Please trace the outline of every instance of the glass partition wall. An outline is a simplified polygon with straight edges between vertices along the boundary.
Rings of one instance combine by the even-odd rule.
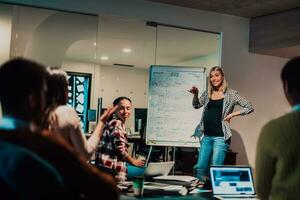
[[[218,33],[178,27],[163,25],[157,25],[157,39],[156,62],[159,65],[181,66],[194,67],[204,67],[208,69],[214,66],[220,65],[221,56],[221,35]]]
[[[91,85],[93,76],[92,73],[95,70],[85,70],[85,63],[89,64],[90,68],[96,68],[96,56],[98,23],[98,16],[58,11],[20,6],[12,6],[12,32],[10,53],[10,57],[22,57],[34,60],[49,67],[58,67],[70,72],[68,75],[70,83],[68,96],[69,96],[68,104],[74,107],[80,118],[84,132],[88,132],[89,127],[87,115],[91,100],[90,96],[94,87]],[[81,72],[81,75],[74,75],[74,72]],[[77,70],[75,66],[81,66]]]
[[[35,60],[47,66],[53,66],[62,67],[64,60],[75,60],[95,63],[98,19],[97,16],[51,10],[18,6],[14,6],[11,50],[11,56],[16,57],[20,56]]]
[[[147,26],[144,21],[107,16],[99,16],[99,31],[98,38],[99,46],[98,51],[98,56],[100,64],[100,79],[97,91],[99,96],[103,98],[103,107],[105,108],[110,105],[116,97],[123,96],[129,97],[132,101],[134,108],[147,108],[148,92],[148,70],[149,66],[155,63],[156,33],[155,27]],[[128,132],[134,133],[135,120],[135,109],[132,109],[132,115],[127,122]]]
[[[8,5],[4,4],[6,7],[10,7],[11,12],[8,16],[8,9],[5,9],[5,17],[10,16],[10,26],[6,29],[11,32],[10,50],[0,49],[0,52],[9,51],[10,57],[23,57],[35,60],[47,66],[59,67],[68,72],[75,87],[68,88],[74,93],[70,94],[70,104],[74,106],[82,120],[83,127],[85,132],[92,132],[96,122],[89,123],[87,121],[87,109],[97,109],[98,98],[102,98],[103,109],[109,106],[117,96],[127,96],[132,99],[133,107],[139,109],[147,109],[148,101],[148,81],[149,77],[148,70],[151,65],[161,65],[203,67],[208,69],[216,65],[220,65],[221,45],[221,34],[170,26],[150,23],[140,20],[128,19],[123,17],[90,15],[19,6]],[[135,132],[134,110],[128,124],[129,131]],[[81,81],[82,77],[76,78],[75,73],[88,75],[89,81]],[[0,9],[0,19],[4,11]]]

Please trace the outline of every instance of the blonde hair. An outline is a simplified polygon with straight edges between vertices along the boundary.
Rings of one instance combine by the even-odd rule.
[[[228,87],[227,81],[226,80],[224,71],[221,67],[217,66],[214,66],[214,67],[210,69],[209,74],[208,90],[208,96],[211,97],[212,92],[214,88],[212,84],[211,85],[210,76],[213,71],[217,71],[221,73],[223,79],[222,84],[220,87],[220,88],[223,92],[224,93]]]

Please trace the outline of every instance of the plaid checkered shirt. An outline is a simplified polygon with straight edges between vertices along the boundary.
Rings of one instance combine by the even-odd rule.
[[[99,164],[114,170],[118,173],[115,177],[117,181],[125,181],[127,176],[126,157],[128,154],[128,149],[129,145],[127,139],[127,135],[125,129],[125,124],[121,120],[114,119],[105,125],[102,137],[100,143],[99,158]]]
[[[225,93],[224,94],[223,109],[222,114],[222,129],[224,133],[224,139],[225,141],[229,139],[232,135],[229,123],[224,121],[224,118],[229,114],[233,112],[234,110],[235,105],[239,105],[242,109],[240,111],[240,115],[245,115],[250,113],[254,111],[252,104],[246,99],[240,96],[237,91],[230,89],[226,89]],[[210,99],[207,91],[204,91],[201,95],[198,101],[193,101],[192,103],[193,107],[197,109],[203,106],[204,107],[200,122],[196,128],[194,134],[192,135],[197,137],[202,138],[204,129],[204,125],[203,118],[207,109],[208,101],[209,103]]]

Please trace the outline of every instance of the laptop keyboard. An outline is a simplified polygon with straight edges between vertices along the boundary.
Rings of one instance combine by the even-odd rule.
[[[237,200],[241,199],[246,200],[260,200],[256,197],[258,196],[250,196],[252,195],[246,196],[248,195],[244,196],[246,195],[240,196],[239,195],[233,196],[227,196],[229,195],[225,196],[221,196],[215,195],[214,196],[215,199],[224,200],[224,199],[229,200]]]

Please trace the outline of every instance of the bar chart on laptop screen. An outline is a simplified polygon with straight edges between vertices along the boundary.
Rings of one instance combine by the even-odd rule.
[[[210,172],[213,190],[214,194],[231,194],[235,195],[240,194],[250,194],[250,195],[255,193],[251,170],[249,167],[211,167]]]

